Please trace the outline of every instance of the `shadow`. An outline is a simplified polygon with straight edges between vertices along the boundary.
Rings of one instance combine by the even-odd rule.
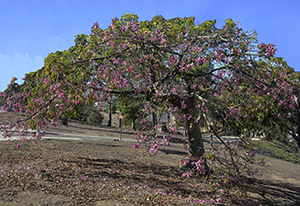
[[[75,128],[83,130],[88,130],[96,132],[103,132],[118,133],[118,134],[120,133],[120,129],[118,128],[101,126],[102,127],[104,127],[108,129],[103,129],[99,128],[95,129],[96,128],[89,128],[83,127],[76,125],[77,126],[70,125],[67,127],[71,128]],[[126,131],[122,131],[123,134],[130,134],[134,135],[136,133],[134,132]]]
[[[93,179],[93,181],[98,182],[111,179],[119,179],[125,184],[124,182],[129,182],[130,184],[141,185],[147,184],[150,188],[155,189],[160,189],[165,192],[171,192],[167,189],[164,191],[166,184],[170,188],[175,192],[179,193],[185,196],[187,196],[191,193],[191,189],[188,185],[182,184],[182,180],[180,179],[181,173],[177,167],[159,165],[155,164],[147,165],[140,163],[115,159],[94,159],[83,157],[77,157],[77,160],[69,161],[64,161],[68,163],[77,164],[81,168],[85,170],[88,168],[92,170],[92,173],[86,173],[85,175],[89,177],[89,179]],[[71,171],[68,172],[72,173]]]
[[[103,163],[107,163],[105,164],[109,163],[111,165],[115,163],[120,164],[125,164],[125,161],[120,160],[116,159],[92,159],[84,157],[78,157],[77,159],[87,160],[85,161],[90,162]]]
[[[45,137],[42,137],[41,140],[46,141],[52,141],[52,140]]]
[[[300,187],[297,186],[292,184],[269,180],[263,180],[251,179],[252,184],[250,186],[253,192],[257,194],[259,194],[260,203],[262,203],[262,205],[282,205],[293,206],[300,205]]]
[[[94,144],[97,146],[103,146],[116,148],[119,147],[123,147],[123,145],[117,145],[111,144],[99,143]],[[89,144],[84,141],[78,141],[77,144],[86,145],[84,144],[88,145]],[[114,139],[113,141],[115,141]]]
[[[89,171],[83,174],[88,177],[89,181],[96,182],[102,182],[105,184],[109,184],[110,180],[114,179],[115,180],[122,181],[122,184],[137,185],[141,187],[145,185],[154,190],[159,189],[163,192],[168,193],[174,193],[182,195],[183,197],[187,197],[192,193],[196,194],[198,190],[198,187],[192,187],[180,178],[181,174],[177,167],[165,166],[160,164],[152,163],[151,164],[147,163],[137,162],[133,160],[125,160],[102,158],[79,157],[64,162],[75,164],[79,167],[72,169],[68,167],[64,169],[65,173],[60,171],[59,176],[72,176],[71,179],[78,178],[78,168],[82,171]],[[260,200],[257,202],[243,201],[239,202],[239,200],[233,200],[232,205],[282,205],[293,206],[300,205],[300,187],[290,184],[273,180],[267,180],[249,179],[250,181],[249,185],[250,191],[254,194],[250,194],[255,199]],[[199,194],[200,196],[205,196],[209,194],[213,195],[212,191],[204,191]]]
[[[143,184],[145,181],[150,182],[149,187],[152,188],[160,188],[164,185],[168,185],[170,188],[174,188],[176,191],[186,195],[193,192],[191,188],[185,187],[178,187],[178,183],[182,183],[182,180],[178,179],[178,181],[171,180],[172,177],[180,177],[181,174],[176,167],[171,167],[160,165],[153,164],[151,165],[139,165],[134,162],[130,162],[114,159],[97,159],[81,158],[88,162],[88,164],[92,165],[102,165],[103,171],[94,173],[89,176],[95,178],[99,176],[110,178],[126,180],[131,182],[133,181],[139,184]],[[300,205],[300,187],[292,184],[270,180],[266,180],[250,179],[250,190],[258,196],[254,198],[259,200],[259,205],[282,205],[293,206]],[[131,174],[120,172],[109,172],[109,168],[116,168],[114,167],[120,168],[124,171],[134,171],[138,174]],[[164,152],[177,153],[177,151],[168,150]],[[240,204],[239,201],[235,203]],[[241,203],[247,205],[245,202]]]
[[[99,143],[95,145],[100,146],[114,147],[123,147],[123,145],[115,145],[105,144],[101,144]],[[114,141],[115,141],[115,140],[114,139]]]
[[[185,139],[187,138],[181,135],[177,135],[179,136],[173,137],[170,141],[170,142],[175,143],[181,143],[186,144],[189,142]],[[163,135],[158,135],[157,138],[159,139],[163,139]]]
[[[172,154],[186,156],[188,155],[188,152],[185,152],[173,150],[163,149],[158,150],[166,154]]]

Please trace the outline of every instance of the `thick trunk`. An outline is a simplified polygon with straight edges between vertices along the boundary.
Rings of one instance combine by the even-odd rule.
[[[195,121],[199,116],[200,115],[200,111],[197,107],[197,98],[194,96],[187,99],[187,106],[189,113],[186,114],[193,116],[188,120],[187,118],[188,142],[189,140],[189,152],[195,157],[202,157],[205,151],[204,152],[204,147],[203,140],[201,132],[200,121]]]
[[[189,151],[192,155],[194,157],[202,157],[205,151],[204,149],[204,145],[202,135],[201,133],[200,122],[196,123],[194,122],[193,117],[191,120],[187,120],[188,134],[189,147]]]
[[[134,119],[132,122],[132,127],[135,132],[136,130],[136,124]]]
[[[191,96],[186,99],[185,98],[186,107],[182,109],[183,113],[188,117],[191,116],[190,120],[186,120],[186,125],[188,133],[189,151],[191,155],[197,158],[198,157],[202,157],[205,151],[204,149],[204,145],[202,136],[201,132],[200,121],[195,121],[200,115],[200,110],[198,107],[197,103],[198,97],[196,96]],[[172,96],[170,99],[170,103],[174,106],[179,108],[182,107],[182,100],[180,97],[176,96]],[[188,93],[192,93],[192,91],[188,89]]]

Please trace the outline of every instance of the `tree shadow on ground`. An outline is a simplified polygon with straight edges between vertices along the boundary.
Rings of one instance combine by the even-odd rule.
[[[165,166],[154,164],[136,164],[136,162],[126,161],[115,159],[94,159],[83,157],[77,157],[77,161],[75,158],[73,161],[65,161],[69,163],[74,163],[78,165],[82,168],[98,168],[92,173],[86,174],[90,179],[94,179],[95,181],[99,181],[104,178],[113,179],[118,179],[123,182],[128,182],[131,184],[147,184],[149,188],[156,189],[161,189],[165,192],[168,192],[168,190],[164,191],[164,187],[172,188],[173,192],[176,192],[186,196],[193,192],[188,185],[183,186],[180,178],[181,174],[176,167],[169,166]]]
[[[116,133],[120,133],[120,128],[111,127],[107,127],[102,125],[102,127],[105,127],[103,128],[90,128],[82,127],[77,125],[75,126],[71,125],[67,126],[70,128],[74,128],[82,130],[87,130],[87,131],[89,130],[95,132],[107,132]],[[130,134],[134,135],[135,132],[126,131],[122,131],[123,134]]]
[[[102,143],[96,143],[95,145],[100,147],[104,146],[102,147],[110,147],[115,148],[117,147],[120,148],[124,146],[120,145],[108,144]],[[86,144],[83,142],[78,142],[78,144]]]
[[[162,149],[158,150],[160,151],[168,155],[168,154],[172,154],[186,156],[188,155],[188,152],[184,152],[176,150]]]
[[[252,183],[251,186],[250,186],[253,192],[259,195],[259,198],[263,204],[264,205],[284,205],[293,206],[300,205],[300,187],[294,185],[289,183],[285,183],[277,181],[267,180],[263,180],[251,179]]]

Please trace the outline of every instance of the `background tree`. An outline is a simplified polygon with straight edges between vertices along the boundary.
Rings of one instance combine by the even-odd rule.
[[[128,126],[131,125],[134,131],[135,129],[136,131],[136,120],[139,120],[141,111],[142,109],[142,101],[137,101],[126,98],[121,98],[123,97],[119,98],[118,102],[120,110],[120,113],[125,115],[124,122],[124,124]]]
[[[104,99],[108,104],[108,122],[107,126],[111,127],[112,125],[112,113],[115,113],[116,111],[116,102],[117,98],[111,94],[107,95],[106,96],[105,94]]]

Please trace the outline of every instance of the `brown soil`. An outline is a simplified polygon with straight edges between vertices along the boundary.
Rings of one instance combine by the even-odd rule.
[[[178,160],[186,155],[180,141],[175,142],[165,149],[159,152],[156,157],[150,155],[146,147],[132,150],[132,142],[107,140],[82,141],[60,140],[52,140],[46,139],[33,143],[22,143],[21,149],[17,149],[12,142],[9,146],[6,142],[0,142],[0,205],[108,205],[192,205],[195,199],[189,196],[195,196],[201,184],[200,180],[196,178],[184,179],[178,169]],[[300,177],[298,173],[300,165],[269,157],[265,157],[266,167],[259,168],[261,176],[251,184],[252,191],[251,195],[260,201],[241,203],[224,200],[223,205],[241,204],[272,205],[300,205]],[[119,138],[119,127],[110,128],[103,126],[88,125],[73,121],[69,125],[50,130],[49,133],[62,132],[89,135],[99,135]],[[133,131],[124,129],[123,138],[133,138]],[[210,189],[204,186],[200,192],[200,198],[209,194]],[[210,205],[209,202],[203,205]]]

